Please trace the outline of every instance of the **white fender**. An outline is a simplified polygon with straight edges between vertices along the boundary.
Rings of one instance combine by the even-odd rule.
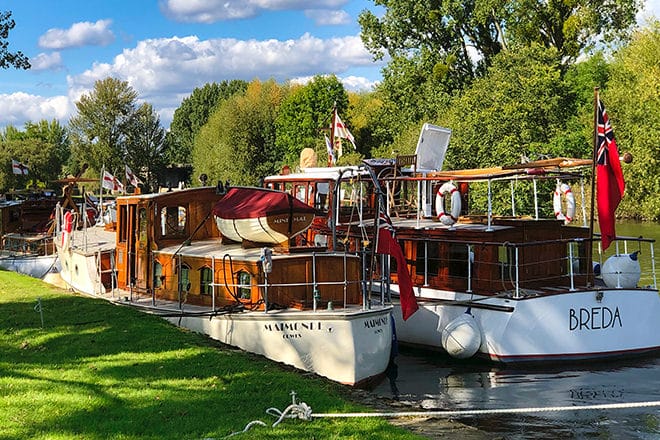
[[[442,331],[442,346],[452,357],[460,359],[466,359],[473,356],[478,350],[482,341],[481,331],[476,320],[469,310],[447,324]]]
[[[613,255],[606,260],[601,269],[601,273],[603,280],[608,287],[613,288],[635,288],[641,277],[641,270],[638,258],[638,252],[634,252],[630,254]]]
[[[436,207],[436,213],[440,222],[449,226],[454,224],[459,218],[461,211],[461,194],[451,182],[445,182],[439,189],[437,194],[435,203]],[[444,199],[446,193],[449,193],[451,198],[451,204],[450,213],[445,212]]]
[[[553,196],[553,207],[555,215],[558,220],[564,220],[564,224],[569,224],[573,220],[575,213],[575,198],[571,190],[570,186],[563,182],[561,185],[558,184]],[[562,196],[566,199],[566,213],[562,213]]]
[[[66,211],[63,217],[63,223],[61,233],[61,240],[60,244],[62,249],[67,250],[70,242],[70,238],[72,230],[73,218],[71,211]]]

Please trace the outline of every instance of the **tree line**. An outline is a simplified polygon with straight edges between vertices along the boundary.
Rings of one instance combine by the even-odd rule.
[[[632,152],[634,161],[624,166],[627,188],[618,214],[645,220],[660,220],[660,176],[660,26],[656,20],[639,29],[632,26],[640,4],[634,0],[551,2],[443,2],[436,0],[374,0],[387,11],[380,18],[366,11],[359,18],[364,44],[377,57],[389,56],[382,81],[372,92],[348,92],[335,75],[317,76],[305,85],[267,80],[213,82],[193,90],[175,112],[169,130],[165,132],[151,104],[137,104],[137,94],[127,83],[114,78],[101,80],[76,103],[77,112],[65,127],[56,122],[28,123],[22,131],[10,126],[0,133],[2,145],[0,187],[7,188],[51,180],[89,165],[89,173],[97,173],[104,166],[113,173],[123,173],[123,163],[138,173],[148,191],[157,190],[167,166],[187,164],[193,168],[191,185],[199,184],[196,178],[205,173],[210,183],[225,181],[243,185],[257,185],[262,177],[278,172],[285,164],[295,169],[303,148],[315,149],[321,167],[327,157],[324,137],[334,105],[355,137],[357,149],[345,145],[339,164],[353,164],[370,157],[385,157],[413,153],[422,123],[429,122],[451,128],[453,135],[445,162],[445,169],[484,167],[511,164],[521,160],[560,156],[591,158],[593,141],[593,89],[598,86],[608,111],[621,152]],[[9,174],[11,157],[30,164],[30,180]]]

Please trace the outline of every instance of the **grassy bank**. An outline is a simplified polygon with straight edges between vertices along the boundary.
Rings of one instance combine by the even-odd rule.
[[[103,301],[75,295],[21,275],[0,271],[0,439],[218,439],[241,430],[252,420],[263,420],[269,427],[257,427],[231,438],[308,439],[361,438],[378,439],[406,439],[421,438],[380,419],[355,419],[349,420],[315,419],[311,421],[286,420],[275,428],[269,426],[276,420],[264,412],[268,407],[283,409],[291,403],[290,391],[295,390],[299,400],[308,403],[315,413],[364,411],[368,409],[346,400],[343,386],[277,365],[262,358],[222,346],[203,336],[183,331],[156,317]],[[35,307],[38,297],[42,303],[44,326]]]

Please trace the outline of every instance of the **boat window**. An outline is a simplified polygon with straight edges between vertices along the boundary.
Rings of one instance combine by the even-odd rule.
[[[120,205],[118,213],[119,235],[119,242],[126,242],[127,238],[128,224],[128,216],[127,211],[128,207],[125,205]]]
[[[417,242],[416,259],[416,275],[425,275],[425,271],[426,268],[427,272],[426,275],[431,276],[437,276],[440,264],[439,261],[439,244],[435,242]]]
[[[449,276],[460,277],[466,278],[468,274],[468,269],[467,265],[468,259],[468,249],[466,244],[460,243],[449,243],[449,260],[448,264]]]
[[[184,291],[186,292],[190,291],[191,284],[190,283],[189,274],[190,268],[188,265],[184,264],[180,266],[179,281],[179,287],[180,291]]]
[[[514,265],[514,260],[513,256],[514,248],[507,246],[498,246],[498,260],[500,267],[500,279],[505,281],[508,280],[514,280],[515,276],[513,272],[516,269],[512,266]]]
[[[247,300],[251,299],[251,292],[252,276],[248,272],[244,271],[239,271],[237,275],[237,282],[238,286],[237,289],[237,295],[239,299],[247,299]]]
[[[202,267],[200,270],[200,294],[205,295],[212,295],[212,290],[213,274],[211,268],[207,267]]]
[[[155,261],[154,262],[154,279],[153,284],[155,288],[158,288],[163,286],[162,270],[162,266],[157,260]]]
[[[161,208],[161,237],[180,237],[185,235],[185,232],[187,220],[187,214],[185,206],[169,206]]]
[[[296,184],[295,186],[295,190],[294,194],[297,199],[305,203],[307,203],[307,186],[304,184]]]
[[[147,212],[145,208],[140,208],[138,214],[139,220],[138,229],[138,233],[139,241],[143,242],[147,242]]]
[[[314,192],[316,194],[315,203],[315,208],[327,212],[328,210],[328,202],[329,184],[321,182],[322,183],[317,183]]]

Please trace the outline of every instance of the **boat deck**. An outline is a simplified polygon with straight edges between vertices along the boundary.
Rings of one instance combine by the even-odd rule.
[[[71,249],[79,253],[86,255],[91,255],[96,254],[99,252],[106,252],[115,249],[116,245],[116,231],[108,231],[98,225],[94,227],[90,227],[83,230],[73,232],[71,237],[70,246]]]

